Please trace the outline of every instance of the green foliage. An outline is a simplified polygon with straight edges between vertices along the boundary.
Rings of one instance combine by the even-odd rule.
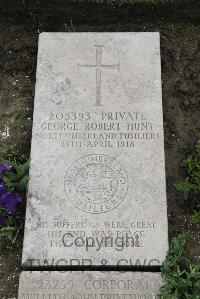
[[[29,170],[30,160],[29,160],[23,164],[19,164],[15,162],[17,161],[11,162],[9,160],[9,162],[12,166],[13,171],[10,171],[6,172],[3,178],[4,181],[9,191],[11,192],[15,190],[16,190],[21,193],[25,193],[26,191],[27,184],[28,180],[28,176]]]
[[[200,217],[198,216],[199,212],[200,204],[199,200],[200,196],[200,141],[198,141],[194,153],[188,157],[185,161],[186,166],[187,170],[187,176],[184,181],[178,182],[180,183],[175,184],[176,189],[184,194],[184,200],[188,200],[190,196],[192,203],[194,210],[198,210],[196,211],[192,218],[196,220],[197,221]]]
[[[200,223],[200,212],[194,211],[194,214],[192,216],[192,221],[195,223]]]
[[[3,180],[5,184],[8,191],[11,192],[16,192],[21,195],[21,197],[25,198],[28,179],[29,169],[30,160],[29,160],[23,164],[18,163],[15,161],[0,161],[0,165],[5,164],[3,163],[8,163],[12,165],[12,170],[5,172],[3,176]],[[20,211],[16,210],[14,214],[8,214],[4,205],[0,204],[0,214],[4,216],[8,221],[8,226],[0,228],[0,238],[6,241],[0,247],[0,254],[7,251],[9,248],[12,249],[15,242],[22,227],[22,218],[20,214]]]
[[[161,299],[200,299],[200,265],[190,263],[186,256],[185,247],[188,236],[188,234],[184,233],[174,238],[171,243],[166,259],[162,267],[161,272],[163,278],[166,282],[164,286],[161,287],[160,292]]]
[[[14,241],[14,237],[17,231],[17,228],[16,227],[8,226],[3,228],[2,227],[0,234],[1,237],[5,237],[13,243]]]
[[[0,238],[3,238],[7,240],[9,245],[9,246],[15,243],[16,240],[18,236],[19,232],[20,231],[22,226],[17,222],[19,222],[18,219],[17,215],[7,215],[8,220],[9,224],[9,226],[4,227],[0,229]],[[2,205],[0,205],[0,214],[6,214],[6,210],[4,206]],[[0,254],[2,250],[3,250],[1,246],[0,247]]]
[[[4,256],[10,252],[11,251],[15,250],[17,246],[16,238],[14,242],[10,241],[6,236],[1,242],[0,240],[0,257]]]

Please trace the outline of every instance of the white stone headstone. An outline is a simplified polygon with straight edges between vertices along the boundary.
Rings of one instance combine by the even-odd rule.
[[[23,266],[29,266],[112,265],[154,266],[163,264],[168,247],[168,238],[165,173],[160,54],[159,33],[40,33],[39,42],[31,154],[31,163],[23,255]]]

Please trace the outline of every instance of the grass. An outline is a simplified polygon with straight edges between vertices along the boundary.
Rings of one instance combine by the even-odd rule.
[[[185,161],[184,160],[185,164],[187,173],[186,178],[182,181],[176,184],[175,185],[176,189],[183,194],[183,199],[188,202],[193,213],[192,219],[194,222],[198,222],[200,223],[200,174],[200,141],[198,141],[194,151],[190,156],[189,155]]]
[[[191,263],[188,259],[185,248],[188,236],[188,233],[183,233],[172,239],[170,246],[170,249],[161,270],[162,277],[165,281],[165,284],[161,287],[160,291],[161,299],[200,299],[200,265]]]
[[[163,278],[165,282],[164,286],[160,288],[161,299],[200,299],[200,265],[191,263],[188,258],[185,249],[188,236],[188,233],[183,233],[172,239],[168,253],[165,261],[162,267],[161,273]],[[192,153],[184,162],[186,167],[187,174],[185,179],[179,183],[175,184],[176,189],[183,194],[183,199],[187,201],[193,214],[192,217],[192,221],[195,223],[200,223],[200,204],[199,200],[200,196],[200,141],[198,141],[194,151]]]

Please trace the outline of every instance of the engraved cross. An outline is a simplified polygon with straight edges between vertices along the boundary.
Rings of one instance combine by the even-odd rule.
[[[115,69],[119,71],[119,67],[120,65],[119,63],[114,65],[108,65],[102,64],[102,51],[103,45],[94,45],[96,48],[96,64],[86,64],[88,65],[79,64],[78,66],[86,68],[86,67],[89,68],[96,69],[96,106],[102,106],[101,101],[101,73],[102,69]]]

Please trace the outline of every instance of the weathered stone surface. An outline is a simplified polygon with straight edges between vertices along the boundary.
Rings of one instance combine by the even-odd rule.
[[[85,265],[132,265],[139,266],[160,265],[164,260],[168,246],[163,133],[159,33],[41,33],[39,41],[39,45],[32,142],[29,190],[27,208],[23,257],[23,265],[46,266]]]
[[[18,299],[158,299],[159,288],[161,287],[162,283],[161,277],[159,273],[143,272],[124,272],[126,273],[114,272],[69,272],[61,273],[53,271],[54,272],[22,272],[19,286]]]

